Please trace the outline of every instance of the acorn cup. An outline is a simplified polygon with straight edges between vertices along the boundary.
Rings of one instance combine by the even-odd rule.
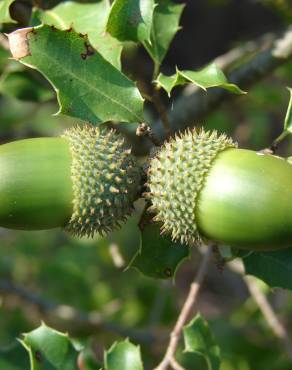
[[[205,239],[238,248],[253,250],[270,250],[292,246],[292,165],[282,158],[272,155],[237,148],[237,144],[224,135],[218,135],[215,131],[210,132],[200,131],[188,131],[179,135],[164,144],[151,160],[148,169],[148,185],[149,191],[145,196],[153,203],[149,210],[155,214],[154,220],[162,224],[161,232],[170,234],[172,238],[186,244],[193,245]]]
[[[16,141],[0,146],[0,226],[13,229],[38,230],[63,227],[72,234],[76,236],[92,236],[96,233],[104,234],[116,228],[131,212],[133,208],[133,203],[139,195],[140,187],[141,171],[135,159],[124,145],[123,139],[113,131],[92,127],[88,125],[81,128],[75,127],[67,130],[61,137],[28,139]]]

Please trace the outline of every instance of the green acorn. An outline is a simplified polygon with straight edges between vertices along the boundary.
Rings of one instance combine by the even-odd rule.
[[[75,236],[93,236],[96,232],[103,234],[112,230],[131,213],[134,201],[139,193],[141,173],[135,158],[130,154],[130,150],[125,148],[123,139],[113,131],[87,126],[68,129],[62,137],[52,138],[41,138],[21,140],[5,144],[0,146],[0,226],[14,229],[35,230],[48,229],[56,227],[63,227]]]
[[[237,149],[237,144],[224,135],[219,135],[215,132],[206,132],[202,131],[188,131],[175,137],[163,145],[160,151],[151,160],[148,171],[148,182],[149,192],[146,196],[153,202],[150,211],[155,213],[154,220],[162,224],[162,233],[168,233],[175,240],[192,245],[203,239],[211,240],[234,247],[255,250],[267,250],[285,247],[292,245],[292,165],[282,158],[249,150]]]

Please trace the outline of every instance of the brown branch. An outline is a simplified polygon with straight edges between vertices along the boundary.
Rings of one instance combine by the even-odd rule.
[[[123,326],[108,320],[101,314],[95,311],[87,313],[68,305],[58,304],[50,300],[48,300],[23,288],[4,278],[0,278],[0,294],[19,298],[23,301],[27,302],[46,316],[45,320],[59,326],[64,330],[68,331],[72,334],[80,334],[85,335],[95,334],[102,330],[112,332],[119,335],[129,337],[138,342],[149,343],[149,344],[166,339],[163,333],[156,334],[154,331],[135,329]]]
[[[208,264],[210,260],[212,253],[212,249],[209,247],[203,258],[198,271],[194,280],[190,287],[190,289],[181,311],[179,315],[174,328],[170,335],[170,340],[164,357],[160,364],[154,370],[166,370],[171,364],[174,369],[180,369],[174,367],[177,363],[175,360],[175,354],[181,335],[183,327],[186,323],[197,300],[198,294],[203,281],[207,271]]]
[[[231,269],[233,271],[241,275],[252,297],[257,304],[260,310],[265,318],[267,323],[270,327],[276,337],[282,342],[288,356],[291,361],[292,359],[292,342],[285,327],[280,321],[266,297],[258,287],[257,284],[256,278],[250,276],[244,275],[244,271],[242,265],[240,265],[239,261],[234,261],[228,265]]]
[[[180,97],[175,101],[168,115],[171,128],[173,132],[193,126],[204,119],[217,108],[220,104],[236,96],[223,89],[210,89],[207,94],[198,88],[194,88],[189,91],[191,87],[187,87],[182,93]],[[229,81],[238,85],[243,89],[246,89],[260,80],[278,67],[292,59],[292,28],[290,27],[279,37],[273,41],[271,46],[253,56],[249,61],[230,73],[228,77]],[[158,123],[155,125],[157,135],[162,139],[166,136]],[[235,57],[230,58],[230,52],[225,55],[228,64],[235,61]],[[220,56],[219,62],[224,66],[224,56]],[[268,44],[267,40],[263,40],[263,45]],[[240,59],[243,55],[239,53]]]

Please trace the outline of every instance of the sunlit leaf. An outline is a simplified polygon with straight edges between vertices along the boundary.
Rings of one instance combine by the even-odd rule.
[[[222,70],[217,67],[216,64],[211,64],[198,71],[181,71],[177,69],[176,73],[171,76],[167,76],[160,73],[157,79],[156,83],[160,86],[167,92],[169,96],[173,88],[179,85],[183,85],[187,84],[192,83],[205,90],[212,87],[220,87],[230,91],[231,92],[237,94],[244,94],[245,92],[240,89],[237,85],[228,82],[228,81]]]
[[[72,28],[77,32],[88,35],[89,42],[102,56],[117,68],[121,68],[120,58],[122,49],[122,45],[118,41],[105,31],[106,24],[110,9],[110,5],[108,0],[103,0],[96,3],[86,3],[84,4],[71,1],[62,2],[53,8],[45,11],[37,10],[38,17],[42,23],[54,26],[59,29],[64,30]]]
[[[24,29],[9,35],[10,45],[13,55],[19,59],[22,63],[41,72],[51,83],[55,89],[60,107],[59,112],[74,117],[96,124],[112,120],[131,122],[143,121],[143,100],[135,84],[103,58],[98,52],[93,49],[86,38],[71,30],[70,32],[53,29],[49,26],[44,25],[30,29]],[[17,47],[19,43],[19,39],[21,36],[24,50],[20,50],[20,56],[13,43],[15,37],[17,37]]]
[[[78,353],[73,346],[68,336],[49,327],[43,324],[40,327],[24,335],[24,338],[21,342],[27,350],[29,354],[31,366],[31,370],[77,370],[77,361]]]
[[[172,241],[170,237],[160,235],[159,225],[148,225],[141,231],[141,248],[135,257],[131,264],[131,267],[135,267],[145,275],[155,278],[166,279],[175,277],[176,272],[181,263],[189,256],[189,247],[180,244],[176,242]]]
[[[112,5],[107,24],[106,29],[112,36],[121,41],[128,41],[141,42],[150,40],[150,36],[154,6],[154,0],[115,0]]]
[[[268,252],[254,252],[249,254],[245,257],[243,259],[246,274],[254,275],[262,280],[266,283],[271,287],[280,287],[286,289],[292,290],[292,249],[288,248],[283,250]]]
[[[179,24],[180,17],[182,12],[184,8],[184,4],[176,4],[169,0],[161,0],[157,5],[154,10],[153,21],[151,32],[151,36],[150,41],[145,41],[144,45],[150,55],[157,65],[159,66],[163,60],[167,52],[171,42],[175,35],[178,31],[180,29]]]
[[[3,23],[16,23],[16,21],[11,18],[10,13],[10,8],[11,4],[16,0],[0,0],[0,24]]]
[[[105,354],[105,360],[104,358],[105,366],[105,370],[143,370],[143,366],[141,358],[140,347],[131,343],[127,340],[115,343]]]
[[[203,356],[207,362],[208,370],[219,370],[220,366],[220,350],[214,339],[211,331],[206,320],[199,314],[190,322],[190,323],[183,328],[183,333],[185,345],[185,351],[199,354]]]

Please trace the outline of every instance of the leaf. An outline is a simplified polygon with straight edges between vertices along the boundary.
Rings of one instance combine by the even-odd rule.
[[[40,327],[24,335],[24,338],[21,342],[29,353],[31,365],[31,370],[77,370],[77,361],[78,353],[74,348],[68,336],[49,327],[43,323]]]
[[[268,252],[254,252],[246,256],[243,260],[244,265],[246,274],[254,275],[262,280],[266,283],[271,287],[280,287],[286,289],[292,290],[292,249],[288,248],[283,250]]]
[[[135,345],[131,343],[127,340],[115,343],[105,354],[105,360],[104,358],[105,366],[105,370],[143,370],[143,366],[141,358],[140,347]]]
[[[155,82],[160,86],[167,92],[169,97],[171,92],[174,87],[180,85],[184,85],[188,83],[192,83],[196,85],[204,90],[211,87],[220,87],[230,91],[231,92],[237,94],[246,94],[236,85],[228,82],[228,81],[222,70],[217,67],[216,64],[213,63],[198,71],[180,71],[177,69],[175,74],[171,76],[167,76],[160,74]]]
[[[161,0],[154,10],[150,41],[145,41],[144,46],[155,63],[159,66],[163,60],[168,50],[170,44],[175,35],[180,28],[179,23],[180,18],[185,5],[183,4],[176,4],[171,1],[167,0]]]
[[[13,56],[29,67],[39,70],[50,82],[55,89],[60,107],[59,112],[74,117],[96,124],[112,120],[130,122],[143,121],[143,100],[135,84],[103,58],[97,51],[93,50],[87,40],[73,31],[61,31],[44,25],[39,27],[19,30],[9,35],[10,46]]]
[[[142,42],[146,40],[149,42],[152,23],[154,4],[154,0],[115,0],[112,5],[106,27],[106,29],[112,36],[121,41],[127,41]]]
[[[141,234],[141,247],[130,265],[130,267],[136,268],[144,274],[157,279],[166,279],[175,277],[176,272],[179,266],[189,255],[189,249],[188,247],[172,241],[170,237],[162,236],[160,234],[159,226],[155,225],[147,225],[143,230]]]
[[[0,24],[3,23],[16,23],[16,21],[10,17],[10,8],[11,4],[16,0],[0,0]]]
[[[183,333],[185,345],[185,351],[202,355],[205,359],[207,363],[208,370],[219,370],[220,366],[220,350],[214,339],[207,322],[200,314],[197,314],[195,318],[187,325],[183,329]]]
[[[29,76],[26,71],[15,71],[10,73],[5,73],[1,76],[0,83],[0,92],[4,95],[16,98],[20,100],[26,101],[41,102],[47,101],[53,97],[53,92],[45,86],[38,80]]]
[[[286,114],[284,124],[284,130],[289,132],[292,133],[292,88],[288,88],[290,94],[290,98]]]
[[[37,9],[37,15],[41,22],[45,24],[52,25],[59,29],[64,30],[72,28],[78,33],[87,34],[90,43],[101,55],[118,69],[121,70],[121,58],[122,44],[108,34],[105,30],[106,24],[110,9],[109,0],[102,0],[97,3],[91,4],[88,3],[82,4],[70,1],[61,3],[52,9],[44,11]]]

